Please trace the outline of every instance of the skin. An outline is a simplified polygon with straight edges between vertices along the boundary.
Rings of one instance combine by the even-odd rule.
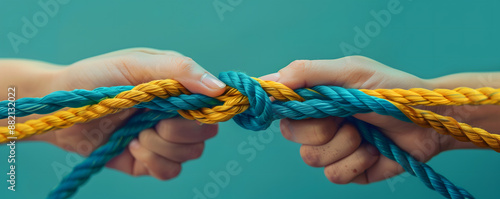
[[[280,124],[281,132],[286,139],[301,144],[300,154],[305,163],[313,167],[324,167],[324,174],[332,182],[338,184],[356,183],[361,184],[366,184],[382,180],[399,174],[404,171],[399,164],[381,155],[375,147],[363,141],[355,126],[338,117],[327,117],[329,118],[297,120],[283,119]],[[386,88],[402,88],[406,89],[419,87],[428,89],[441,88],[447,88],[451,89],[462,86],[477,88],[486,86],[493,87],[500,87],[500,81],[494,81],[500,78],[500,73],[469,73],[452,75],[434,79],[422,79],[410,74],[394,69],[368,58],[359,56],[353,56],[330,60],[301,60],[295,61],[277,72],[260,78],[279,82],[293,89],[318,85],[332,85],[350,88],[363,88],[367,89]],[[436,155],[446,150],[472,148],[478,148],[470,143],[456,141],[452,137],[436,133],[433,129],[420,127],[412,123],[403,122],[389,116],[384,116],[372,113],[354,115],[354,117],[377,126],[387,136],[403,149],[411,154],[420,161],[427,161]],[[492,133],[500,133],[496,130],[500,127],[497,121],[500,116],[500,106],[483,105],[485,106],[457,106],[421,107],[440,114],[449,115],[474,126],[480,127]]]
[[[193,93],[199,93],[211,96],[216,96],[223,93],[225,85],[204,84],[201,80],[202,76],[208,72],[191,59],[173,51],[167,51],[145,48],[134,48],[112,52],[82,60],[64,67],[43,62],[10,59],[0,60],[0,74],[10,74],[1,80],[2,85],[16,85],[16,98],[29,97],[41,97],[57,90],[92,89],[99,87],[105,87],[123,85],[135,85],[158,79],[173,79],[177,80]],[[161,180],[171,179],[180,173],[182,163],[200,157],[204,148],[204,141],[215,136],[218,129],[217,124],[210,125],[180,118],[173,118],[160,121],[154,128],[143,130],[136,139],[131,142],[126,150],[108,163],[107,167],[113,168],[134,176],[150,175]],[[43,134],[30,137],[29,140],[45,141],[69,151],[76,152],[85,156],[106,142],[111,133],[118,129],[138,110],[134,109],[124,111],[82,124],[78,124],[69,128],[57,130]],[[32,115],[30,116],[16,119],[17,123],[40,117],[40,115]],[[1,97],[5,99],[8,92],[2,92]],[[6,123],[5,119],[2,123]]]

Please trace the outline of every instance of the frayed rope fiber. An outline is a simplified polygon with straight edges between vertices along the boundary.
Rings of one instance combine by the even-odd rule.
[[[122,152],[131,140],[135,138],[144,129],[152,127],[160,120],[177,116],[206,123],[215,123],[232,119],[243,128],[256,131],[268,128],[272,121],[284,118],[289,118],[297,120],[308,118],[322,118],[330,116],[345,117],[356,125],[365,140],[373,145],[385,156],[399,163],[410,174],[418,177],[424,184],[447,198],[474,198],[468,192],[452,183],[424,163],[418,161],[382,134],[376,127],[351,117],[353,114],[373,112],[383,115],[389,115],[406,122],[413,122],[421,126],[434,128],[438,133],[450,135],[461,141],[468,141],[482,147],[488,147],[500,152],[500,135],[489,133],[482,129],[458,122],[452,118],[412,107],[416,105],[434,106],[439,105],[478,105],[487,104],[500,105],[500,89],[486,88],[475,89],[467,88],[429,90],[417,88],[407,90],[401,89],[349,89],[332,86],[318,86],[293,90],[277,82],[265,81],[236,72],[223,72],[218,78],[227,84],[226,91],[221,95],[214,98],[198,94],[192,94],[178,82],[170,79],[153,81],[135,86],[102,87],[92,90],[57,91],[42,98],[21,98],[16,101],[16,115],[20,117],[35,114],[55,113],[33,120],[17,124],[11,135],[7,127],[0,127],[0,142],[6,142],[8,136],[16,136],[20,139],[60,128],[66,128],[78,123],[84,123],[129,108],[147,108],[153,110],[137,114],[132,117],[125,126],[115,132],[106,144],[98,148],[85,160],[74,168],[50,194],[47,198],[69,198],[95,173],[101,170],[109,160]],[[6,101],[1,101],[0,118],[7,118]],[[68,106],[69,110],[57,111]],[[271,102],[270,95],[276,100]]]

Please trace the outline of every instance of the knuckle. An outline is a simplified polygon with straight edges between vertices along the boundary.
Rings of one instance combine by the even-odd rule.
[[[164,139],[166,140],[170,140],[171,136],[172,128],[172,122],[169,122],[172,120],[165,119],[167,120],[162,120],[159,122],[158,123],[155,128],[156,128],[157,131],[159,136]]]
[[[316,149],[312,146],[302,146],[300,149],[300,153],[303,160],[307,165],[314,167],[320,167],[321,165],[320,159],[320,155]]]
[[[203,153],[204,149],[204,143],[202,142],[203,143],[196,144],[190,147],[189,146],[188,154],[188,158],[191,159],[195,159],[200,158]]]
[[[171,179],[177,177],[180,173],[182,169],[182,167],[180,163],[174,163],[167,171],[162,174],[162,180],[166,180]]]
[[[363,157],[359,157],[359,168],[367,168],[371,166],[373,162],[372,160],[374,159],[369,157],[363,156]]]
[[[179,163],[175,163],[167,168],[162,168],[162,170],[158,173],[154,175],[157,179],[162,180],[168,180],[177,177],[180,173],[181,167]]]
[[[288,68],[297,73],[303,73],[308,71],[311,70],[312,66],[312,61],[310,60],[296,60],[289,64],[287,68]]]
[[[168,180],[177,177],[180,173],[182,169],[182,167],[180,163],[173,163],[164,168],[160,168],[162,169],[158,171],[157,172],[154,176],[158,179],[161,180]]]
[[[177,71],[181,74],[186,73],[192,71],[196,63],[193,59],[192,59],[188,57],[183,56],[179,57],[174,57],[172,58],[175,64]]]
[[[147,129],[143,131],[139,134],[138,139],[141,142],[149,142],[153,139],[155,138],[153,137],[155,132],[153,132],[155,131],[151,129]]]
[[[361,142],[362,141],[361,137],[357,131],[357,129],[351,124],[345,124],[344,128],[345,134],[347,138],[345,140],[348,142],[350,142],[349,146],[352,146],[357,148]]]
[[[315,145],[321,145],[326,143],[330,141],[331,137],[329,132],[328,129],[325,124],[320,124],[322,125],[317,125],[313,126],[312,131],[313,136],[311,136],[313,140],[311,140],[312,143],[310,144]]]
[[[155,162],[156,157],[155,156],[153,152],[149,151],[145,152],[144,152],[139,155],[142,156],[141,161],[146,165],[153,165]]]
[[[345,178],[344,179],[340,172],[335,166],[332,165],[328,167],[325,167],[324,173],[328,180],[333,183],[338,184],[346,184],[350,182]]]
[[[205,134],[204,140],[206,140],[212,138],[216,136],[218,132],[218,125],[216,124],[212,125],[202,125],[202,130],[201,130],[203,134],[204,136]]]
[[[180,164],[176,163],[168,168],[167,168],[160,172],[162,173],[156,174],[156,176],[155,177],[160,180],[168,180],[176,177],[180,174],[181,168]]]
[[[131,84],[135,84],[140,79],[140,75],[133,75],[136,73],[137,67],[137,66],[141,65],[137,63],[139,63],[138,52],[128,52],[124,54],[117,57],[110,58],[106,58],[105,63],[105,65],[109,65],[111,66],[119,72],[119,74]]]

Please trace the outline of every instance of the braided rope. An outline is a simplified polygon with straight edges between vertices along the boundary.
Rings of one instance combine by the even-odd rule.
[[[392,103],[397,107],[413,122],[420,126],[428,128],[430,127],[434,129],[438,133],[446,135],[450,135],[456,139],[463,142],[471,142],[480,147],[488,147],[500,153],[500,134],[492,134],[483,129],[471,126],[465,123],[461,123],[457,121],[453,118],[448,116],[443,116],[430,111],[424,110],[419,109],[395,103]]]
[[[106,98],[112,98],[120,93],[124,91],[132,90],[134,86],[117,86],[110,89],[105,87],[97,88],[91,91],[80,89],[69,91],[57,91],[49,94],[41,98],[22,98],[16,100],[16,117],[22,117],[34,114],[48,114],[66,107],[76,108],[91,104],[96,104]],[[0,119],[4,119],[8,117],[8,101],[0,101]]]
[[[71,197],[78,189],[82,185],[89,180],[92,175],[98,172],[105,166],[106,162],[122,152],[131,140],[136,137],[144,129],[149,128],[161,120],[175,116],[177,114],[168,113],[157,111],[149,111],[135,116],[123,127],[114,133],[106,145],[100,147],[81,163],[74,167],[71,173],[66,176],[53,191],[49,194],[48,198],[53,199],[61,199]],[[389,139],[382,134],[377,128],[354,118],[350,117],[348,119],[356,125],[364,139],[373,145],[385,156],[399,163],[410,174],[419,178],[429,188],[437,191],[446,198],[460,199],[469,198],[474,198],[472,195],[462,188],[456,186],[446,178],[436,172],[430,167],[424,163],[417,161],[410,155],[401,149]]]
[[[128,145],[121,140],[129,141],[134,137],[142,130],[135,125],[135,121],[141,121],[142,128],[148,128],[159,120],[145,123],[145,116],[139,115],[133,117],[127,126],[117,131],[106,145],[101,147],[94,152],[82,163],[76,166],[70,174],[62,181],[58,187],[51,192],[48,198],[67,198],[74,194],[78,187],[87,181],[91,175],[100,170],[108,160],[117,155]],[[439,192],[439,193],[448,198],[473,198],[468,192],[456,186],[448,180],[435,172],[426,165],[417,161],[394,144],[387,138],[383,136],[380,132],[379,131],[362,134],[369,142],[375,139],[380,142],[374,144],[381,152],[384,155],[399,162],[410,174],[418,176],[428,187]],[[253,95],[253,98],[248,96],[248,103],[252,104],[259,100],[266,101],[270,99],[267,96],[258,98],[256,93],[265,94],[262,88],[259,89],[259,83],[255,82],[241,74],[237,74],[237,79],[229,78],[230,72],[227,76],[222,76],[219,78],[231,87],[244,90],[242,93],[248,95]],[[272,115],[273,113],[266,112],[264,105],[255,109],[251,109],[240,118],[235,117],[236,122],[246,128],[249,127],[256,130],[263,126],[268,126],[272,120],[258,120],[252,123],[244,123],[249,121],[246,116],[250,117]],[[341,116],[352,115],[353,113],[348,111],[349,107],[337,111],[329,112],[330,116]],[[317,94],[306,89],[298,91],[309,98]],[[385,103],[385,108],[380,110],[391,109],[397,110],[391,103]],[[274,119],[291,115],[285,112],[281,112]],[[366,127],[365,123],[361,123],[359,128],[362,133]],[[286,106],[275,106],[271,107],[266,107],[275,111],[280,107],[288,107]],[[381,100],[378,98],[373,98],[373,102],[377,102],[384,103],[385,100]],[[280,104],[297,103],[297,101],[278,102]],[[321,101],[326,101],[324,96],[314,96],[324,99]],[[245,84],[251,84],[251,86],[244,89]],[[134,126],[134,133],[128,125]],[[313,102],[319,100],[314,98]],[[310,115],[315,115],[311,111]],[[301,118],[302,114],[297,116]],[[284,100],[287,98],[279,98]],[[320,113],[319,116],[324,116]]]
[[[100,171],[104,167],[106,163],[114,157],[122,153],[131,140],[138,136],[139,132],[145,129],[150,128],[156,124],[159,120],[170,118],[179,115],[175,112],[147,111],[148,112],[141,113],[134,116],[129,120],[125,126],[113,133],[108,142],[94,151],[82,162],[73,168],[71,173],[64,177],[64,178],[54,190],[49,194],[48,198],[56,199],[57,198],[69,198],[76,192],[80,185],[83,185],[94,174]]]
[[[233,119],[242,127],[252,130],[264,130],[275,120],[283,118],[299,119],[310,118],[319,118],[331,116],[348,117],[357,113],[374,112],[385,115],[389,115],[404,121],[412,121],[422,126],[435,128],[439,133],[449,134],[462,141],[471,141],[480,146],[493,148],[498,151],[500,147],[500,136],[490,134],[482,129],[456,122],[453,118],[414,108],[409,105],[424,105],[433,106],[437,105],[492,104],[498,105],[500,100],[499,89],[487,88],[474,89],[466,88],[458,88],[453,90],[439,89],[432,91],[424,89],[391,89],[361,90],[329,86],[318,86],[311,88],[293,90],[279,83],[251,78],[242,73],[228,72],[220,74],[220,79],[228,85],[223,95],[213,98],[197,94],[192,94],[175,80],[158,80],[136,86],[125,86],[106,88],[99,88],[92,91],[79,90],[71,91],[59,91],[42,98],[32,98],[18,99],[18,103],[22,102],[20,112],[22,116],[37,113],[49,113],[65,107],[75,107],[91,104],[87,106],[57,112],[36,120],[30,120],[23,124],[16,124],[15,134],[19,139],[58,128],[65,128],[77,123],[85,122],[132,107],[141,108],[149,108],[155,110],[134,116],[126,126],[114,133],[109,142],[95,151],[82,163],[76,167],[51,194],[50,198],[66,198],[71,196],[81,184],[85,183],[91,175],[97,172],[113,157],[121,153],[127,145],[142,129],[150,127],[160,120],[178,115],[170,111],[175,110],[185,118],[198,120],[204,123],[213,123]],[[473,198],[470,194],[455,185],[423,163],[418,162],[375,129],[353,119],[365,139],[377,147],[382,154],[400,163],[409,173],[418,177],[430,188],[436,190],[447,198]],[[4,142],[9,130],[5,127],[0,127],[0,141]],[[0,108],[1,117],[5,117],[4,110]],[[277,101],[272,102],[268,96],[274,97]]]
[[[437,191],[442,195],[448,198],[473,198],[473,196],[465,190],[459,187],[457,187],[446,178],[434,171],[431,167],[424,163],[418,161],[409,154],[401,149],[393,142],[379,131],[377,127],[357,119],[353,118],[349,118],[347,119],[355,124],[363,138],[377,148],[381,154],[397,162],[410,174],[417,177],[429,188]]]
[[[183,104],[193,105],[192,100],[204,101],[206,105],[218,104],[217,106],[199,107],[193,106],[177,109],[183,117],[205,123],[213,123],[226,121],[236,116],[236,121],[247,120],[240,125],[250,124],[242,127],[253,130],[259,130],[267,128],[266,121],[283,118],[302,119],[309,117],[321,118],[333,114],[345,117],[357,113],[374,112],[385,115],[390,115],[404,121],[410,120],[423,127],[433,128],[441,134],[450,135],[461,141],[469,141],[480,147],[489,147],[500,153],[500,134],[491,134],[482,129],[458,122],[451,117],[443,116],[429,111],[417,109],[405,105],[424,105],[489,104],[499,104],[500,94],[499,89],[487,88],[474,89],[464,88],[458,88],[453,90],[439,89],[432,91],[424,89],[391,89],[361,90],[330,86],[318,86],[308,89],[293,90],[277,82],[267,81],[232,74],[231,76],[225,75],[231,73],[221,73],[221,79],[225,78],[230,82],[232,77],[246,80],[245,84],[257,81],[260,86],[259,95],[255,93],[245,93],[251,96],[262,96],[266,93],[278,100],[296,100],[291,102],[272,104],[264,99],[247,97],[240,92],[245,87],[234,85],[238,88],[227,87],[226,92],[212,100],[202,95],[194,95],[190,98],[178,96],[182,94],[190,94],[181,84],[174,80],[158,80],[136,86],[131,90],[124,91],[113,98],[107,98],[93,105],[56,112],[56,113],[23,123],[17,123],[14,134],[10,134],[8,127],[0,127],[0,142],[6,142],[8,136],[16,136],[20,139],[36,134],[43,133],[58,128],[67,128],[76,123],[86,122],[133,106],[150,108],[156,110],[163,110],[159,104],[168,104],[170,108],[179,107]],[[274,115],[268,112],[260,117],[253,117],[241,113],[251,107],[252,102],[258,112],[264,110],[262,104],[273,107]],[[302,96],[313,96],[317,99],[325,95],[329,101],[325,103],[316,99],[304,101]],[[143,102],[148,102],[158,97],[163,99],[170,96],[176,96],[176,98],[170,97],[168,102],[154,102],[146,104],[139,104]],[[399,110],[388,108],[385,98],[396,101],[391,101]],[[107,91],[106,93],[115,93],[118,91]],[[218,103],[214,100],[225,103]]]
[[[439,89],[429,90],[421,88],[412,88],[408,90],[400,89],[374,89],[376,90],[360,89],[360,90],[369,95],[406,105],[424,105],[428,106],[445,105],[484,105],[488,104],[495,105],[500,105],[500,89],[496,89],[487,87],[475,89],[464,87],[460,87],[452,90],[446,89]]]
[[[441,89],[429,90],[421,88],[413,88],[408,90],[402,89],[377,89],[373,90],[365,89],[358,89],[366,94],[391,101],[410,106],[417,105],[435,106],[440,105],[483,105],[487,104],[500,105],[500,89],[496,89],[488,87],[473,89],[464,87],[460,87],[452,90],[446,89]],[[135,86],[116,86],[111,89],[106,87],[97,88],[91,91],[81,89],[77,89],[72,91],[57,91],[40,98],[23,98],[16,100],[17,104],[16,109],[16,116],[21,117],[27,116],[33,114],[46,114],[51,113],[66,107],[75,108],[84,106],[90,104],[95,104],[106,98],[112,98],[120,93],[124,91],[132,90]],[[268,81],[265,81],[255,78],[270,95],[275,96],[282,96],[281,100],[294,94],[289,93],[285,95],[281,95],[281,92],[287,92],[289,89],[282,87],[282,84],[277,84],[269,85]],[[0,119],[4,119],[7,117],[8,107],[7,108],[8,101],[0,101]],[[219,101],[212,98],[205,99],[217,103]],[[157,99],[155,103],[160,103],[163,101]],[[139,105],[133,107],[140,108],[145,108]],[[184,101],[194,100],[198,98],[192,98]],[[180,108],[186,110],[193,110],[186,108]],[[282,91],[274,92],[279,89]]]

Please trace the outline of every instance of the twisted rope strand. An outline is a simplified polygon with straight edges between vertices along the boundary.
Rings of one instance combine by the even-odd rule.
[[[113,134],[105,145],[101,146],[90,154],[88,158],[87,158],[72,169],[71,173],[64,177],[57,187],[49,194],[48,198],[53,199],[69,198],[77,191],[79,187],[89,180],[91,176],[101,170],[109,160],[123,152],[131,140],[138,136],[138,133],[145,129],[150,128],[155,125],[158,121],[176,116],[177,112],[170,112],[154,111],[154,110],[138,114],[132,117],[127,123],[127,124],[118,130]]]
[[[97,104],[86,106],[79,108],[73,108],[63,111],[59,111],[51,115],[46,116],[33,120],[29,120],[24,123],[16,123],[15,127],[16,127],[14,134],[10,134],[8,127],[0,127],[0,142],[6,142],[8,136],[18,137],[19,140],[36,134],[40,134],[58,128],[67,128],[77,123],[87,122],[110,114],[118,112],[126,108],[129,108],[141,102],[147,102],[157,97],[164,99],[170,96],[177,96],[181,94],[189,94],[191,93],[178,82],[174,80],[156,80],[148,83],[141,84],[128,91],[124,91],[112,98],[104,99]]]
[[[366,94],[410,106],[417,105],[435,106],[440,105],[483,105],[487,104],[500,105],[500,89],[496,89],[488,87],[473,89],[464,87],[460,87],[452,90],[446,89],[436,89],[431,91],[426,89],[418,88],[413,88],[408,90],[402,89],[377,89],[373,90],[365,89],[358,89]],[[72,91],[57,91],[41,98],[21,98],[16,101],[16,116],[21,117],[27,116],[33,114],[48,114],[66,107],[76,108],[91,104],[95,104],[106,98],[111,98],[124,91],[132,90],[134,86],[116,86],[112,88],[105,87],[97,88],[91,91],[81,89],[77,89]],[[287,87],[282,84],[270,81],[261,80],[257,78],[252,78],[260,83],[266,92],[278,100],[282,101],[285,99],[292,100],[303,101],[301,95],[296,95]],[[0,101],[0,119],[6,119],[8,110],[7,105],[8,101]],[[139,109],[144,107],[135,107]]]
[[[488,147],[500,153],[500,134],[492,134],[483,129],[471,126],[465,123],[461,123],[457,121],[453,118],[448,116],[443,116],[435,113],[431,111],[423,110],[395,103],[392,103],[396,106],[409,118],[415,123],[420,126],[428,128],[430,127],[434,129],[440,134],[449,135],[453,136],[457,140],[465,142],[471,142],[480,147]]]
[[[500,89],[496,89],[488,87],[475,89],[464,87],[460,87],[452,90],[446,89],[439,89],[429,90],[421,88],[412,88],[408,90],[400,89],[374,89],[376,90],[360,89],[360,90],[369,95],[406,105],[424,105],[428,106],[445,105],[484,105],[488,104],[495,105],[500,105]]]
[[[130,95],[130,91],[125,91],[113,98],[104,99],[98,104],[56,112],[52,115],[45,116],[41,118],[21,123],[16,124],[15,135],[19,139],[36,134],[39,134],[57,128],[66,128],[71,126],[76,123],[87,122],[93,119],[99,118],[111,113],[114,113],[142,102],[147,102],[153,96],[159,96],[164,93],[152,93],[142,92],[148,88],[144,86],[136,89],[138,89],[133,100],[128,100],[124,97]],[[315,110],[316,114],[312,117],[320,118],[341,112],[344,112],[338,116],[347,116],[358,113],[364,113],[374,111],[380,114],[391,115],[405,121],[410,121],[398,109],[385,110],[389,107],[393,107],[390,103],[385,100],[369,96],[357,91],[361,95],[362,101],[351,95],[348,100],[338,97],[331,97],[335,100],[339,100],[341,102],[329,101],[324,101],[320,105],[313,100],[309,100],[304,102],[292,101],[281,104],[277,103],[270,106],[282,106],[276,108],[278,116],[296,119],[302,119],[308,117],[308,112]],[[224,101],[224,104],[212,107],[188,107],[191,108],[200,108],[197,110],[178,110],[183,117],[190,119],[195,119],[205,123],[214,123],[228,120],[237,114],[244,112],[250,105],[249,98],[241,93],[236,89],[228,86],[226,92],[222,95],[215,98],[220,101]],[[277,99],[288,100],[302,99],[302,97],[289,88],[287,92],[276,89],[273,93]],[[0,127],[0,141],[5,142],[9,132],[7,127]],[[189,103],[189,101],[182,100],[183,96],[177,96],[171,101],[180,105]],[[266,128],[258,124],[253,124],[244,128],[255,130],[255,128]],[[268,121],[274,116],[268,112],[262,121]],[[299,92],[306,95],[312,91],[301,89]],[[157,104],[144,107],[155,109]],[[252,116],[248,116],[245,120],[250,120]],[[346,90],[338,87],[332,89]],[[271,103],[269,100],[261,103]],[[322,87],[316,87],[320,91]],[[260,100],[265,100],[268,98],[263,98]],[[342,95],[350,94],[347,92]],[[335,93],[331,95],[339,95]],[[174,106],[170,108],[178,107]]]
[[[72,91],[57,91],[49,94],[41,98],[21,98],[16,100],[16,117],[22,117],[34,114],[48,114],[66,107],[76,108],[91,104],[96,104],[100,101],[106,98],[112,98],[121,92],[125,91],[132,90],[134,86],[116,86],[112,88],[103,87],[95,89],[91,91],[81,89],[77,89]],[[4,119],[8,117],[8,105],[9,101],[0,101],[0,119]]]
[[[434,115],[406,105],[498,104],[498,92],[492,88],[472,89],[456,89],[452,91],[444,91],[410,90],[375,91],[372,96],[365,93],[370,91],[327,86],[318,86],[308,89],[293,90],[279,83],[251,78],[243,73],[229,72],[220,74],[220,79],[228,85],[223,95],[215,98],[190,93],[184,87],[174,80],[158,80],[136,86],[129,90],[121,90],[125,86],[109,92],[98,90],[95,95],[84,99],[79,96],[71,96],[63,104],[70,106],[85,104],[76,100],[81,100],[92,105],[57,112],[52,115],[17,125],[16,131],[20,138],[58,128],[65,128],[80,122],[85,122],[132,107],[147,107],[153,110],[134,116],[128,124],[112,135],[109,142],[93,152],[86,160],[77,166],[72,171],[51,194],[49,198],[67,198],[74,194],[77,189],[104,166],[111,158],[121,153],[128,144],[141,130],[151,127],[160,120],[178,115],[174,111],[189,119],[195,119],[205,123],[211,123],[233,119],[242,127],[252,130],[262,130],[267,128],[273,120],[282,118],[301,119],[312,117],[317,118],[331,116],[347,117],[357,113],[374,112],[385,115],[389,115],[404,121],[418,120],[423,126],[438,128],[444,132],[460,130],[470,133],[478,130],[471,127],[462,129],[459,123],[453,120],[449,125],[443,116]],[[379,132],[358,121],[358,126],[367,140],[372,143],[385,155],[401,164],[409,173],[418,177],[430,188],[436,190],[444,196],[450,198],[473,198],[466,191],[454,185],[444,177],[436,173],[428,166],[415,160]],[[62,95],[80,93],[89,94],[83,91],[50,95],[40,100],[48,104],[23,108],[23,114],[40,111],[47,112],[60,109],[62,104],[47,103]],[[452,134],[460,139],[481,142],[483,146],[493,146],[498,137],[482,138],[490,135],[485,131],[479,134],[469,135]],[[0,129],[1,135],[6,135],[4,129]],[[33,99],[25,102],[32,103],[37,102]],[[113,98],[108,98],[115,93],[119,93]],[[269,97],[273,97],[276,101],[272,102]]]
[[[419,178],[430,189],[438,191],[439,193],[447,198],[457,199],[470,198],[474,198],[472,195],[462,188],[456,186],[443,176],[439,174],[426,164],[418,161],[409,154],[401,149],[392,141],[380,132],[377,127],[357,119],[351,117],[347,119],[355,124],[363,138],[378,149],[381,154],[399,163],[410,174]]]
[[[123,127],[112,135],[107,144],[100,147],[91,154],[86,160],[74,167],[71,173],[66,176],[50,194],[47,198],[54,199],[62,199],[71,197],[78,189],[82,185],[89,180],[92,175],[98,172],[105,166],[106,162],[122,152],[131,140],[137,136],[139,132],[156,124],[159,120],[169,118],[175,116],[175,114],[156,111],[149,111],[135,116]],[[410,174],[418,177],[425,185],[434,190],[436,190],[445,197],[454,199],[473,198],[473,196],[465,190],[456,186],[444,177],[440,175],[427,165],[416,160],[407,153],[402,150],[379,131],[376,128],[354,118],[349,118],[358,128],[365,139],[372,144],[385,156],[396,161],[404,167]]]
[[[470,141],[481,147],[489,147],[500,153],[500,135],[490,133],[480,128],[472,127],[466,124],[458,122],[451,117],[447,117],[428,111],[421,110],[391,101],[399,110],[393,108],[387,101],[372,93],[375,97],[366,95],[367,90],[348,89],[331,86],[317,86],[310,89],[297,89],[296,92],[277,82],[265,81],[234,73],[222,73],[220,77],[230,85],[224,94],[211,100],[207,97],[202,95],[185,95],[181,97],[181,93],[190,94],[181,84],[174,80],[158,80],[136,86],[131,91],[124,91],[113,98],[105,99],[94,105],[57,112],[55,114],[17,124],[14,134],[10,135],[8,127],[0,127],[0,142],[6,142],[8,136],[16,136],[20,139],[29,136],[49,131],[56,128],[67,128],[76,123],[86,122],[133,106],[144,107],[162,111],[161,105],[169,104],[170,110],[183,106],[183,110],[177,109],[180,115],[186,118],[206,123],[213,123],[230,120],[234,116],[236,122],[245,128],[253,130],[265,129],[271,120],[283,118],[302,119],[310,117],[319,118],[334,115],[345,117],[358,113],[374,112],[385,115],[390,115],[404,121],[411,121],[423,127],[433,127],[438,133],[449,134],[461,141]],[[475,89],[458,88],[453,91],[438,88],[436,92],[451,99],[455,99],[453,103],[458,103],[459,99],[469,99],[460,103],[481,103],[492,104],[499,96],[498,89],[486,88]],[[384,90],[386,96],[395,100],[408,99],[412,101],[402,103],[411,104],[424,101],[417,97],[398,98],[392,91],[405,94],[403,89]],[[257,98],[251,96],[265,96],[264,92],[278,100],[296,100],[282,103],[278,101],[272,103],[266,98]],[[416,92],[430,99],[431,94],[425,94],[431,91],[423,89],[411,89],[407,92]],[[211,102],[198,106],[193,106],[190,102],[198,98],[202,101]],[[435,97],[437,103],[450,103],[440,98]],[[264,106],[259,104],[266,104],[268,111],[263,115]],[[225,102],[221,105],[212,106],[216,101]],[[246,111],[250,107],[256,107],[247,113],[239,114]],[[244,95],[238,90],[246,90]],[[168,100],[170,96],[179,96]],[[303,96],[311,100],[304,101]],[[168,99],[162,101],[157,98]],[[378,88],[377,93],[382,92]]]

